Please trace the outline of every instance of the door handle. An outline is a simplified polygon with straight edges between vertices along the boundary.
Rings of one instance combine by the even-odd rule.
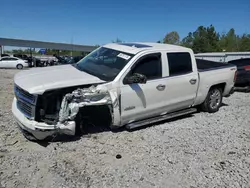
[[[191,79],[189,82],[192,84],[196,84],[197,79]]]
[[[158,89],[156,90],[163,91],[164,90],[166,86],[161,84],[156,87]]]

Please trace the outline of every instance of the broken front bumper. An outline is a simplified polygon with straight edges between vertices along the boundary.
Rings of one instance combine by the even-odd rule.
[[[12,105],[12,112],[16,120],[16,121],[23,132],[29,134],[29,135],[34,137],[38,140],[43,140],[48,137],[51,136],[58,134],[75,135],[75,122],[73,121],[69,121],[62,124],[63,123],[58,123],[55,125],[49,125],[45,123],[35,121],[27,118],[21,113],[17,107],[17,105],[16,98],[14,98]]]

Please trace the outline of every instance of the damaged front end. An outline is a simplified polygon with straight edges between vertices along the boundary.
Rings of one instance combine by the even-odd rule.
[[[28,126],[26,122],[19,122],[20,127],[24,130],[33,135],[37,140],[42,140],[50,136],[55,136],[59,134],[74,135],[78,133],[82,134],[84,130],[84,127],[92,125],[116,127],[120,125],[120,117],[118,99],[118,95],[116,91],[108,90],[105,86],[101,85],[96,86],[90,86],[60,89],[53,91],[46,92],[38,97],[36,107],[35,120],[29,120]],[[20,117],[16,119],[20,121]]]
[[[91,106],[108,105],[108,106],[112,105],[112,100],[108,91],[97,90],[96,87],[92,86],[93,87],[82,89],[78,89],[72,92],[73,93],[66,94],[62,101],[61,108],[59,114],[59,122],[63,123],[67,121],[71,121],[74,120],[79,111],[80,108],[87,106]]]

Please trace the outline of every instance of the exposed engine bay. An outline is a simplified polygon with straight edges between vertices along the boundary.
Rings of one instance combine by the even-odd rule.
[[[88,124],[106,126],[110,126],[114,127],[119,125],[120,121],[120,115],[119,110],[118,97],[116,92],[108,91],[106,87],[101,87],[101,85],[94,85],[90,86],[88,85],[86,86],[81,86],[69,88],[60,89],[46,92],[42,95],[38,97],[35,120],[38,122],[42,122],[50,125],[65,124],[71,121],[75,121],[76,125],[76,130],[84,124]]]

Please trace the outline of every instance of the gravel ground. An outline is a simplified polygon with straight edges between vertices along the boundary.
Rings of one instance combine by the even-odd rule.
[[[13,97],[13,77],[17,70],[0,70],[0,187],[12,188],[17,187],[33,188],[38,187],[118,187],[193,187],[250,187],[250,94],[244,93],[235,93],[229,98],[225,98],[223,107],[216,114],[198,113],[191,116],[144,128],[133,132],[123,131],[115,133],[109,131],[90,134],[74,141],[45,143],[37,143],[26,140],[16,127],[11,111],[11,104]],[[115,158],[118,154],[122,155],[120,159]]]

